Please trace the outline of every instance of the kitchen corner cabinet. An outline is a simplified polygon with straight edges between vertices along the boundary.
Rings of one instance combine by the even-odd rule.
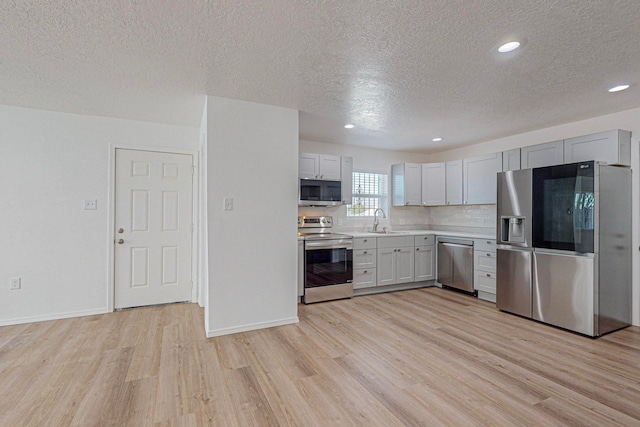
[[[343,205],[350,204],[352,203],[352,196],[353,188],[352,190],[353,176],[353,157],[341,156],[341,187],[342,201]]]
[[[377,239],[377,282],[378,286],[382,286],[396,284],[414,282],[414,236],[392,236]]]
[[[422,204],[422,165],[413,163],[402,163],[392,165],[392,206],[418,206]]]
[[[631,133],[623,130],[614,130],[610,131],[572,138],[564,139],[564,163],[572,163],[592,160],[603,161],[609,164],[630,166],[631,156]]]
[[[550,166],[564,163],[564,147],[563,140],[555,141],[521,148],[521,165],[522,169]]]
[[[447,162],[445,165],[445,176],[446,198],[446,205],[461,205],[463,201],[463,165],[461,160]]]
[[[341,179],[341,161],[340,156],[310,153],[299,153],[299,163],[298,172],[299,178],[308,179],[339,180]]]
[[[502,171],[502,152],[471,158],[463,159],[463,185],[464,193],[463,204],[496,204],[497,182],[496,177],[497,173]]]
[[[441,206],[446,204],[446,198],[445,163],[430,163],[426,164],[422,164],[422,206]]]
[[[415,236],[414,241],[415,248],[414,257],[414,278],[415,282],[426,281],[435,279],[435,235],[428,235],[426,236]]]
[[[519,148],[518,148],[502,152],[502,171],[504,172],[508,171],[521,170],[521,149]]]

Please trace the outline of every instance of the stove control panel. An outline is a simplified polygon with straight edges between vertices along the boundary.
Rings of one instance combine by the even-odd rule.
[[[331,216],[302,216],[298,218],[298,228],[331,228],[332,226],[333,220]]]

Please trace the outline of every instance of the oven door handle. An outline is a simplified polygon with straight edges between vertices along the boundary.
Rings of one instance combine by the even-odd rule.
[[[310,250],[333,249],[343,249],[352,250],[352,239],[337,239],[335,240],[329,240],[305,241],[305,250]]]

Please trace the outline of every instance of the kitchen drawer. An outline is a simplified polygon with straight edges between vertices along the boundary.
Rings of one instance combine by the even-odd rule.
[[[484,251],[488,252],[492,252],[495,253],[496,251],[496,240],[494,239],[474,239],[474,250]]]
[[[474,250],[474,269],[490,272],[496,272],[496,252],[491,252],[476,250]]]
[[[414,236],[414,244],[416,247],[419,246],[431,246],[435,245],[435,235],[418,235]]]
[[[370,268],[368,269],[354,269],[353,274],[353,288],[356,289],[375,287],[377,278],[376,273],[376,268]]]
[[[494,294],[496,293],[496,274],[494,273],[487,272],[476,270],[475,273],[474,288],[479,291]]]
[[[354,250],[361,249],[376,249],[376,238],[374,237],[360,237],[356,238],[353,238],[353,248]]]
[[[353,251],[353,269],[370,268],[376,268],[376,263],[377,255],[375,249],[359,249]]]
[[[410,235],[405,236],[400,236],[378,237],[377,240],[377,249],[389,248],[414,247],[414,236]]]

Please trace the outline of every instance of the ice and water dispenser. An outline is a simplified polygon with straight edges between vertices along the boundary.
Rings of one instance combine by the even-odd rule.
[[[526,217],[501,217],[502,224],[501,231],[501,241],[505,243],[526,243]]]

